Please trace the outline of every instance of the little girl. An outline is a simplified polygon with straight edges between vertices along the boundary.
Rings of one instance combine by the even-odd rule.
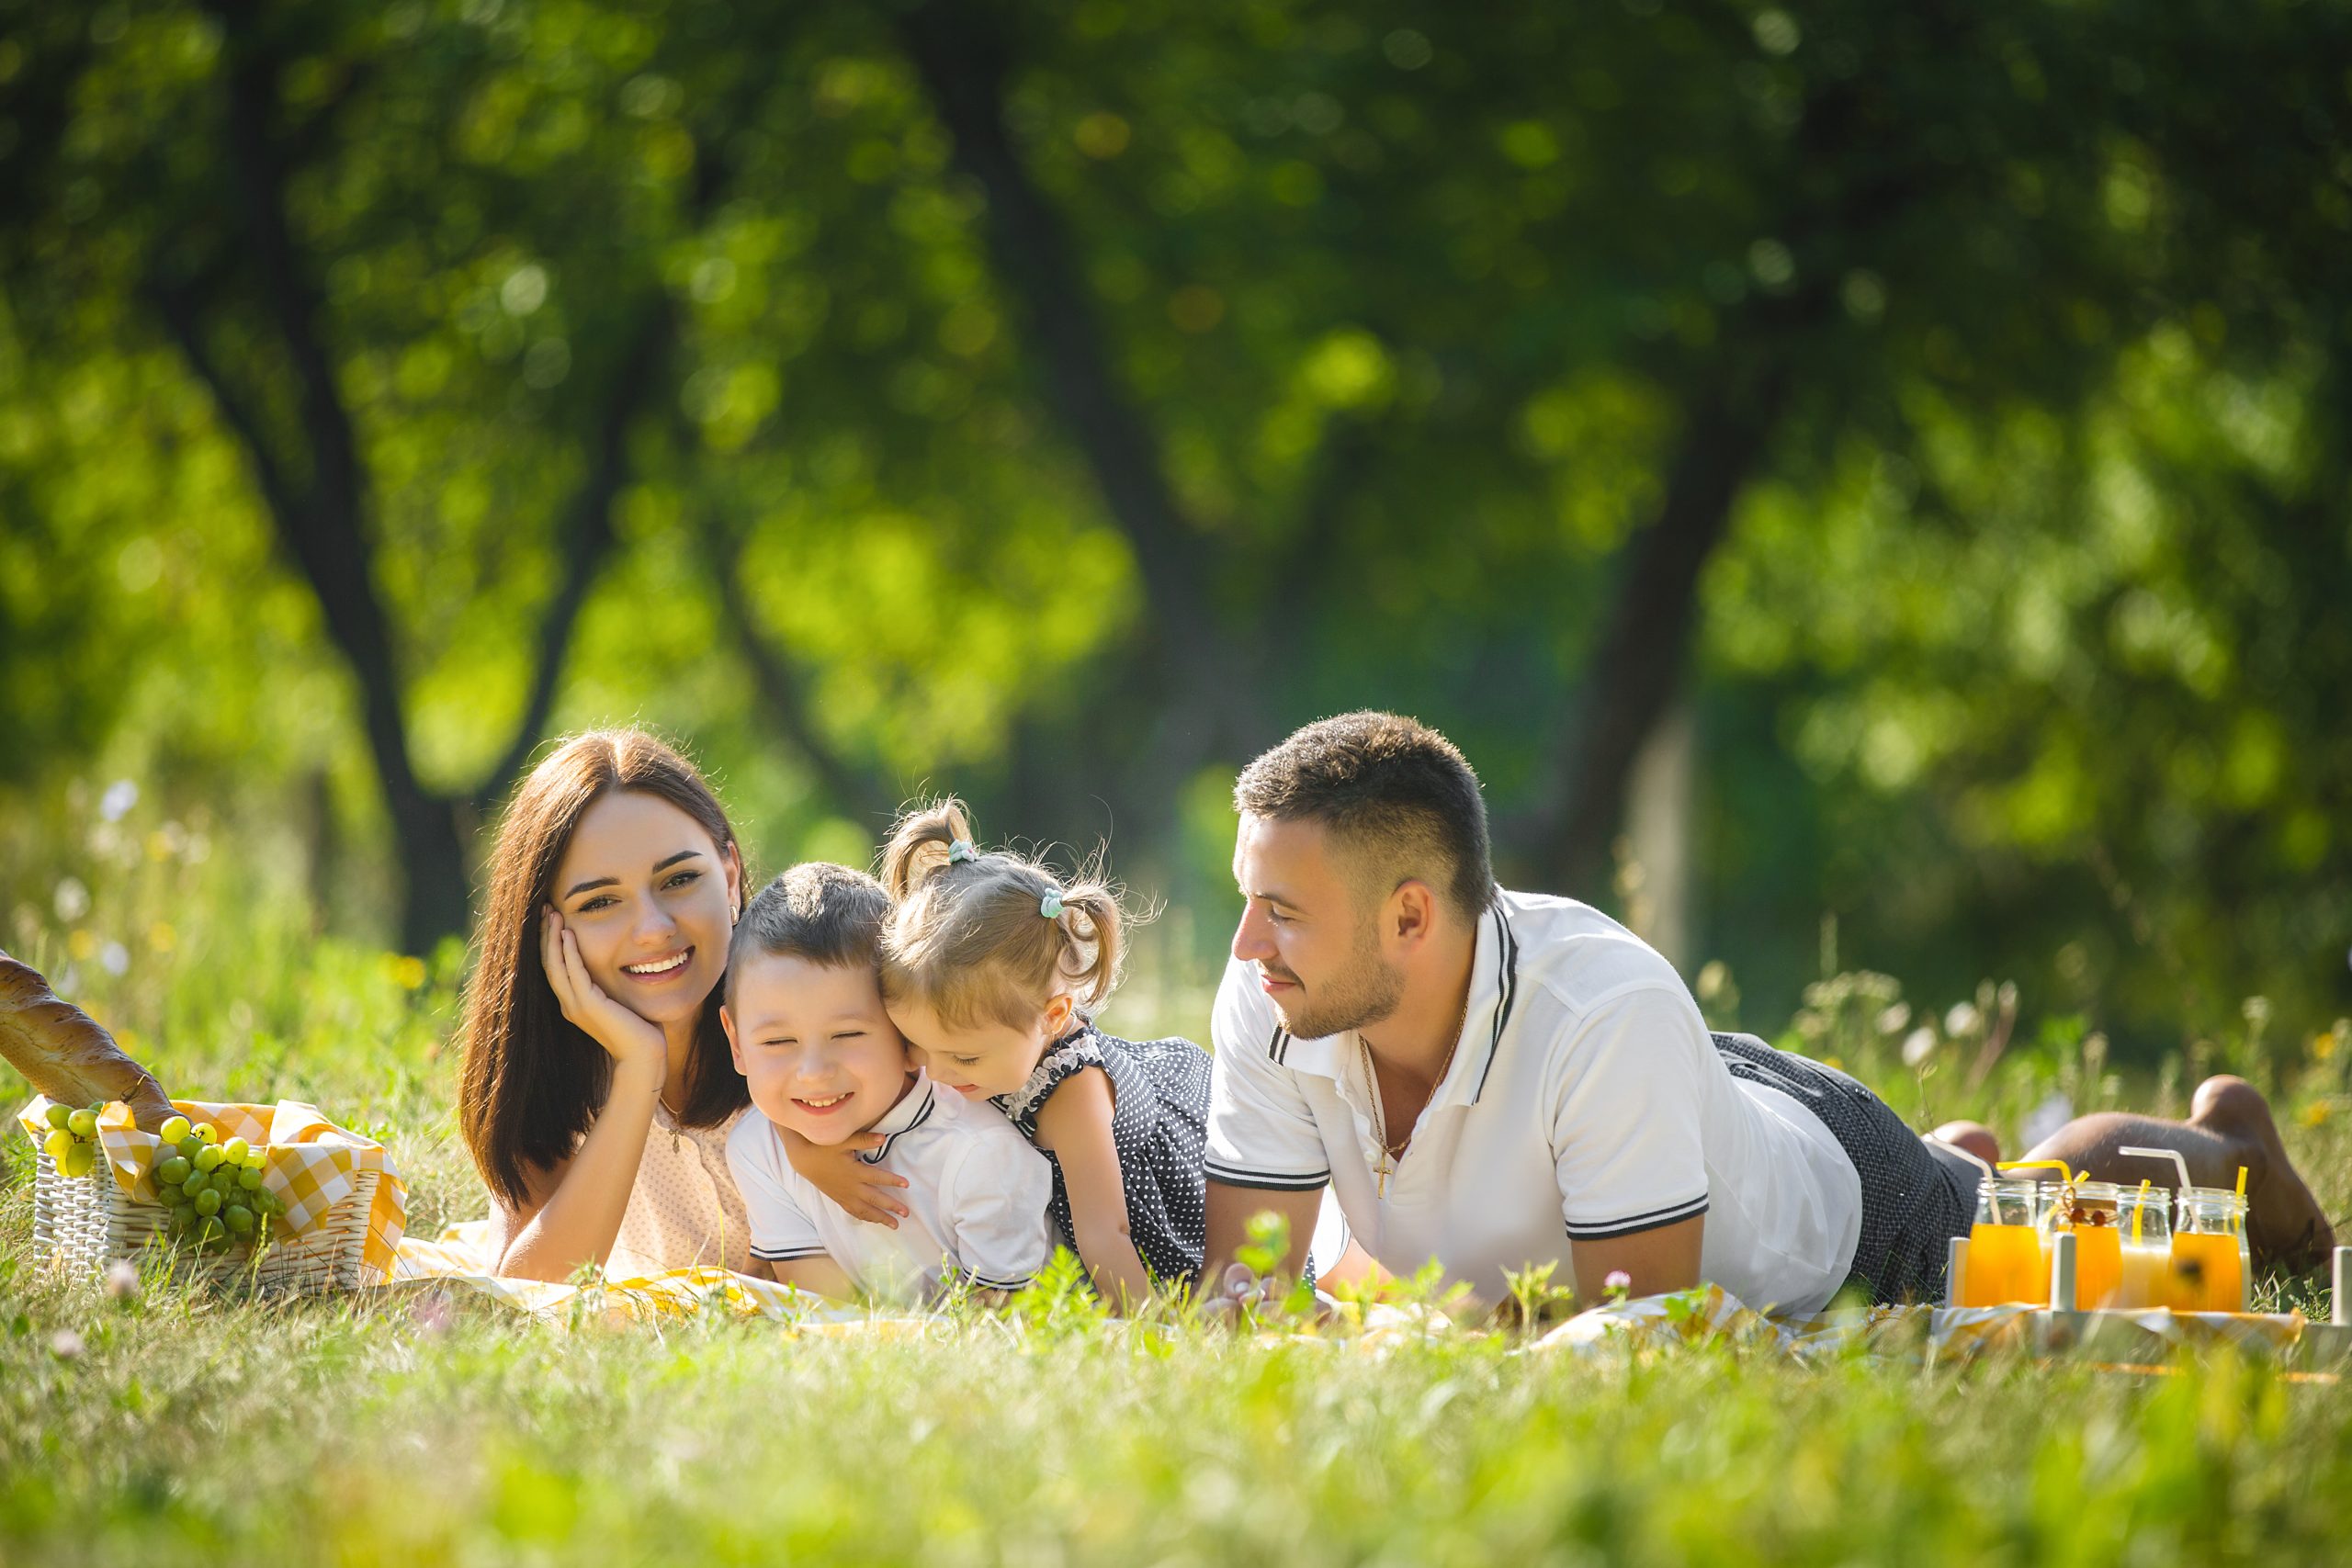
[[[1201,1271],[1204,1241],[1204,1129],[1212,1071],[1206,1052],[1182,1038],[1134,1043],[1102,1032],[1091,1021],[1118,981],[1124,921],[1114,890],[1090,877],[1067,887],[1045,867],[1012,852],[975,851],[962,804],[951,799],[902,818],[886,852],[883,880],[895,903],[882,942],[881,990],[889,1016],[941,1087],[994,1103],[1053,1164],[1052,1213],[1060,1239],[1076,1252],[1102,1297],[1117,1308],[1142,1302],[1156,1282],[1188,1285]],[[802,1176],[852,1208],[866,1173],[813,1150]]]

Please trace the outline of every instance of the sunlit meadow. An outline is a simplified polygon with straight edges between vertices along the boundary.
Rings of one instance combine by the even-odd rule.
[[[0,1560],[30,1564],[185,1561],[735,1562],[817,1554],[876,1562],[2272,1562],[2340,1558],[2339,1499],[2352,1494],[2352,1412],[2336,1383],[2222,1356],[2155,1375],[2007,1359],[1937,1365],[1905,1353],[1805,1365],[1734,1345],[1571,1359],[1500,1330],[1452,1329],[1381,1347],[1105,1323],[1075,1304],[956,1315],[924,1335],[824,1337],[717,1317],[650,1326],[529,1320],[487,1302],[327,1301],[261,1305],[146,1277],[131,1291],[49,1278],[30,1247],[30,1147],[11,1124],[0,1169]],[[266,854],[220,852],[205,823],[172,822],[123,794],[91,798],[71,824],[76,872],[13,884],[7,942],[119,1031],[180,1097],[309,1100],[389,1145],[409,1182],[411,1228],[426,1235],[484,1206],[450,1125],[451,1030],[463,953],[407,960],[313,934]],[[1713,1012],[1861,1071],[1915,1122],[1976,1113],[2011,1135],[2054,1095],[2083,1110],[2120,1100],[2177,1110],[2196,1075],[2226,1066],[2263,1082],[2288,1111],[2290,1142],[2333,1210],[2352,1191],[2345,1023],[2277,1019],[2250,1000],[2242,1029],[2128,1072],[2072,1019],[2041,1017],[1997,982],[1967,998],[1906,999],[1891,977],[1842,973],[1816,984],[1795,1020],[1741,1018],[1735,977],[1709,969],[1699,985]],[[1133,1029],[1203,1030],[1208,982],[1162,933],[1114,1017]],[[2256,1304],[2324,1307],[2313,1282],[2270,1280]]]

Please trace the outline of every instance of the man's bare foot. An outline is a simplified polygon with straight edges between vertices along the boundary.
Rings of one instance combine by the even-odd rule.
[[[2313,1266],[2326,1258],[2335,1243],[2333,1229],[2314,1197],[2291,1165],[2265,1098],[2249,1083],[2235,1076],[2222,1075],[2204,1079],[2193,1095],[2189,1123],[2227,1140],[2243,1151],[2239,1159],[2247,1168],[2248,1243],[2257,1261],[2292,1268]]]
[[[1964,1120],[1943,1123],[1928,1135],[1931,1138],[1951,1145],[1975,1156],[1989,1165],[1997,1164],[2001,1157],[1997,1138],[1992,1130],[1981,1123]]]

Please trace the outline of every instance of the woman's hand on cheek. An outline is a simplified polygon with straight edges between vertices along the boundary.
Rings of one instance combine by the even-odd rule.
[[[619,1064],[643,1063],[658,1068],[666,1067],[667,1047],[662,1029],[608,996],[589,975],[575,938],[556,910],[548,908],[543,919],[543,966],[564,1017],[584,1032]]]
[[[896,1193],[909,1185],[906,1179],[882,1167],[865,1163],[856,1157],[859,1152],[883,1146],[883,1136],[870,1132],[858,1134],[836,1145],[819,1145],[789,1129],[778,1127],[792,1169],[856,1220],[897,1229],[899,1218],[911,1213]]]

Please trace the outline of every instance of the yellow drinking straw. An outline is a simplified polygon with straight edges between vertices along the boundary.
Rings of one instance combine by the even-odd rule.
[[[2247,1168],[2241,1166],[2237,1169],[2236,1194],[2239,1201],[2239,1212],[2233,1215],[2232,1224],[2233,1228],[2244,1225],[2244,1204],[2248,1175]]]
[[[2002,1161],[1996,1168],[2004,1172],[2021,1169],[2051,1168],[2059,1171],[2062,1179],[2067,1179],[2071,1174],[2065,1162],[2059,1160]]]
[[[2139,1189],[2139,1201],[2135,1203],[2132,1239],[2135,1246],[2140,1244],[2145,1196],[2152,1184],[2150,1179],[2143,1178]]]
[[[2235,1190],[2237,1197],[2242,1201],[2245,1196],[2248,1176],[2248,1168],[2242,1166],[2237,1168],[2236,1185]]]

